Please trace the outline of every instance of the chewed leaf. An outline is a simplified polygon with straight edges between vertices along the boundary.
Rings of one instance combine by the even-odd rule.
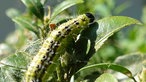
[[[51,18],[52,21],[59,13],[60,13],[66,9],[74,5],[81,3],[83,3],[83,0],[67,0],[63,2],[57,6],[56,7],[53,11]]]
[[[43,20],[44,14],[44,10],[43,5],[42,5],[40,0],[21,0],[30,11],[31,12],[37,17],[42,20]]]
[[[129,17],[121,16],[113,16],[111,17],[107,17],[103,19],[97,21],[99,26],[97,32],[96,30],[97,36],[95,46],[96,51],[100,48],[107,39],[116,32],[125,27],[133,24],[142,24],[137,20]]]

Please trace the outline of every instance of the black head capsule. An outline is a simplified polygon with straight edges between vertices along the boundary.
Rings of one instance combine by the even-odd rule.
[[[90,13],[85,13],[86,16],[90,19],[89,23],[92,23],[95,19],[95,17]]]

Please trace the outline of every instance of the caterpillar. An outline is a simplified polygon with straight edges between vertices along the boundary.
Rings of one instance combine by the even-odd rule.
[[[51,62],[56,54],[58,49],[62,46],[66,44],[61,44],[63,43],[62,41],[69,36],[77,35],[75,36],[76,38],[78,34],[79,34],[81,30],[85,29],[89,24],[93,23],[94,19],[95,19],[93,15],[90,13],[86,13],[82,15],[79,15],[78,17],[68,21],[64,23],[59,26],[54,30],[50,32],[50,33],[42,45],[42,46],[38,52],[36,56],[34,56],[32,61],[28,67],[27,71],[26,69],[25,78],[25,82],[42,82],[42,78],[44,74],[44,72],[51,63]]]

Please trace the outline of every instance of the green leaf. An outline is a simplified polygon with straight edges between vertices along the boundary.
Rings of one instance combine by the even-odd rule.
[[[97,30],[96,31],[97,38],[96,39],[95,47],[96,51],[101,47],[108,38],[116,32],[125,27],[133,24],[142,24],[137,20],[129,17],[121,16],[110,16],[112,17],[107,17],[103,19],[97,21],[99,26]]]
[[[112,75],[108,73],[105,73],[103,74],[94,81],[97,82],[108,82],[106,81],[111,82],[118,82],[116,78]]]
[[[50,21],[54,19],[57,15],[66,9],[74,5],[81,3],[83,3],[83,0],[67,0],[63,2],[57,6],[55,8],[53,11]]]
[[[2,64],[0,64],[0,80],[1,82],[20,82],[20,80],[17,79],[17,76],[19,76],[21,74],[16,72],[16,69],[10,68],[10,67],[4,66]],[[18,75],[19,74],[19,75]]]
[[[38,34],[38,31],[33,28],[37,27],[35,26],[31,23],[32,21],[32,20],[26,17],[22,16],[18,17],[13,18],[15,19],[11,19],[16,23],[22,27],[27,29],[35,33],[36,34]]]
[[[93,53],[94,55],[96,51],[97,53],[97,51],[104,43],[108,38],[116,32],[129,25],[136,24],[141,24],[140,22],[135,19],[129,17],[121,16],[110,16],[112,17],[107,17],[103,19],[101,19],[96,22],[92,24],[86,29],[83,32],[82,30],[81,37],[82,37],[86,38],[91,41],[90,49],[86,57],[84,57],[84,61],[89,61],[90,57],[92,57]],[[82,47],[84,50],[83,44],[82,46],[82,42],[78,42],[77,40],[76,44],[79,44],[75,47],[79,48],[78,47],[81,49],[80,47]],[[81,52],[78,51],[78,48],[77,51],[77,55],[85,55],[83,51]]]
[[[92,24],[86,29],[81,32],[81,36],[80,37],[82,38],[77,39],[79,40],[75,42],[76,46],[74,50],[75,50],[75,57],[80,61],[89,61],[89,60],[95,53],[103,44],[111,35],[128,25],[135,24],[140,24],[140,22],[134,19],[129,17],[119,16],[113,16],[111,17],[107,17],[96,22]],[[87,62],[83,62],[79,63],[79,62],[74,65],[78,66],[74,69],[77,71],[78,70],[87,64]],[[88,46],[87,44],[88,40],[90,40],[90,46]],[[83,40],[82,37],[87,39],[85,39]],[[86,47],[85,48],[85,44],[87,45]],[[88,53],[85,52],[87,51]],[[89,47],[91,48],[88,48]],[[91,50],[88,50],[89,49]]]
[[[21,0],[31,13],[32,13],[37,17],[42,20],[43,20],[44,16],[44,10],[43,6],[40,1],[41,0]]]
[[[24,51],[29,54],[31,54],[28,56],[32,57],[35,56],[38,52],[42,44],[43,40],[39,39],[34,41],[30,41],[26,44],[28,45],[24,45],[27,47],[23,48],[24,50],[22,51]]]
[[[26,70],[26,68],[28,61],[29,57],[26,56],[27,54],[20,52],[19,53],[9,56],[6,58],[0,61],[0,81],[3,82],[20,82],[24,73],[23,70]]]
[[[143,63],[146,59],[146,55],[139,53],[130,53],[132,54],[128,54],[121,56],[117,57],[117,58],[114,63],[119,64],[117,65],[121,65],[125,67],[131,71],[133,75],[135,75],[141,72],[143,67]],[[123,76],[122,78],[122,76],[117,79],[122,79],[126,77]],[[117,75],[117,73],[114,74]]]
[[[3,58],[5,59],[1,60],[1,63],[3,63],[3,65],[9,66],[14,68],[21,69],[26,69],[26,67],[29,61],[29,57],[26,55],[29,55],[23,52],[19,52],[15,54],[7,57],[8,58]]]
[[[81,72],[82,71],[86,71],[88,68],[88,70],[91,69],[89,70],[101,68],[104,69],[102,68],[107,69],[112,69],[112,70],[120,72],[126,75],[131,78],[133,78],[132,73],[126,68],[122,66],[114,64],[104,63],[100,63],[102,64],[95,64],[84,67],[80,69],[77,73]]]

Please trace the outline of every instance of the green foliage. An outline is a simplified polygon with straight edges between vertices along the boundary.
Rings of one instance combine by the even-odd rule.
[[[101,20],[97,21],[99,25],[99,28],[97,32],[99,34],[96,34],[101,36],[99,37],[97,37],[96,42],[95,48],[97,51],[100,47],[100,45],[102,45],[104,41],[106,41],[108,37],[109,37],[114,33],[118,31],[122,28],[123,28],[128,25],[135,24],[140,24],[140,22],[132,18],[121,16],[116,16],[118,17],[111,16],[113,17],[107,17]],[[104,31],[104,32],[102,31],[106,29],[108,31]],[[121,21],[122,20],[124,21]],[[103,38],[100,38],[101,37]]]
[[[146,22],[145,20],[146,16],[146,10],[145,6],[143,9],[142,22],[144,23],[143,25],[136,19],[124,16],[111,16],[113,15],[117,15],[127,8],[131,2],[126,2],[117,6],[115,0],[64,0],[58,4],[54,5],[57,7],[48,7],[48,10],[45,10],[44,7],[49,6],[45,3],[52,1],[48,0],[21,0],[26,7],[26,12],[22,13],[15,9],[11,9],[7,11],[7,15],[16,23],[16,31],[7,37],[6,41],[0,45],[0,82],[18,82],[23,81],[25,70],[26,72],[27,68],[33,57],[37,53],[41,46],[41,45],[46,38],[48,34],[52,29],[51,24],[57,23],[56,25],[60,24],[66,20],[70,19],[74,13],[80,14],[88,12],[92,12],[95,16],[98,15],[100,19],[97,20],[86,29],[82,31],[77,39],[70,37],[67,43],[67,47],[66,51],[62,54],[55,56],[54,61],[49,67],[46,74],[47,78],[44,78],[52,82],[95,82],[116,82],[121,81],[121,82],[125,81],[136,82],[135,77],[139,77],[136,81],[145,82],[145,78],[146,74],[145,72],[146,68],[146,44],[145,39],[146,41],[145,35],[146,36],[145,30]],[[132,28],[124,29],[128,26],[133,24],[137,24],[137,26],[132,26]],[[52,8],[52,13],[49,8]],[[122,72],[125,76],[121,75]],[[56,26],[52,28],[57,28]]]
[[[81,68],[78,72],[82,71],[86,69],[88,69],[92,70],[94,68],[98,68],[107,69],[111,69],[122,73],[126,75],[131,78],[133,78],[132,73],[127,69],[123,67],[118,65],[110,64],[103,63],[101,64],[97,64],[88,66]]]
[[[31,22],[32,20],[25,17],[16,17],[12,20],[15,22],[20,25],[20,26],[29,30],[35,33],[36,34],[39,32],[37,31],[39,30],[35,29],[35,26],[31,24]]]
[[[63,2],[55,7],[52,13],[52,15],[50,21],[54,19],[57,15],[66,9],[74,5],[81,3],[83,3],[83,0],[77,0],[71,1],[73,0],[67,0]]]
[[[94,81],[97,82],[108,82],[106,81],[111,82],[118,82],[117,79],[111,74],[105,73],[103,74],[98,78]]]
[[[33,14],[41,20],[43,21],[44,17],[44,10],[43,6],[40,1],[41,0],[21,0],[32,14]]]

